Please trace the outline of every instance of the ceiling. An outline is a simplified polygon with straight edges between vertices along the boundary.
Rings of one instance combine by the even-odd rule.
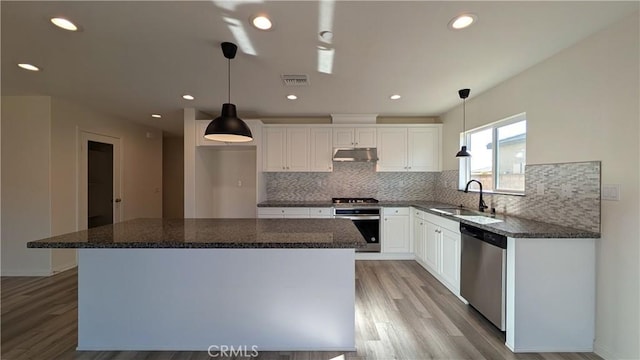
[[[49,95],[66,99],[112,115],[160,128],[170,134],[182,134],[182,108],[191,107],[216,115],[227,98],[227,62],[220,49],[220,42],[229,41],[239,44],[238,55],[231,62],[231,99],[243,118],[327,116],[333,113],[343,114],[362,113],[386,116],[437,116],[459,104],[457,89],[471,87],[471,98],[639,9],[638,2],[588,1],[551,2],[363,1],[279,1],[239,0],[233,2],[217,1],[139,1],[1,2],[1,82],[3,95]],[[476,13],[478,21],[465,30],[450,30],[447,25],[453,17],[464,12]],[[260,31],[250,26],[249,17],[259,13],[268,14],[275,26],[270,31]],[[54,27],[48,20],[54,16],[65,16],[81,26],[81,32],[69,32]],[[281,74],[307,74],[310,86],[284,87]],[[330,69],[318,67],[319,52],[325,60],[332,49],[333,53]],[[24,71],[15,65],[26,61],[42,68],[40,72]],[[333,31],[333,39],[328,43],[318,35],[325,30]],[[286,100],[286,94],[298,95],[298,101]],[[182,100],[183,93],[195,96],[193,101]],[[162,114],[162,119],[151,119],[151,113]],[[403,97],[394,101],[388,98],[394,93]]]

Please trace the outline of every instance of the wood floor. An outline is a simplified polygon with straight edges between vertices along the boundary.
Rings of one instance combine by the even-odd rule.
[[[358,261],[356,267],[356,340],[357,352],[261,352],[257,359],[272,360],[423,359],[463,359],[592,360],[601,358],[590,353],[575,353],[513,354],[504,346],[504,335],[472,309],[462,303],[414,261]],[[175,360],[212,359],[207,352],[86,352],[74,351],[77,344],[77,271],[73,269],[48,278],[3,277],[1,281],[1,360],[44,359],[116,359]],[[243,357],[227,357],[219,356],[214,359],[238,359]]]

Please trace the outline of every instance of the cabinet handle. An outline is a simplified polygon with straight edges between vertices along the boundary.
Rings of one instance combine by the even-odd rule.
[[[286,169],[283,165],[282,169]]]

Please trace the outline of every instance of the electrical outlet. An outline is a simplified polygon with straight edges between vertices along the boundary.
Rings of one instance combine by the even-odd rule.
[[[242,180],[238,180],[237,182],[237,186],[240,187],[242,187],[243,183],[242,185]]]
[[[572,190],[571,186],[567,184],[563,184],[562,186],[561,184],[561,197],[567,198],[571,196],[572,192]]]
[[[619,201],[620,199],[620,185],[618,184],[604,184],[602,187],[601,196],[602,200]]]
[[[537,183],[536,190],[536,194],[539,195],[544,195],[545,189],[545,185],[542,183],[538,184]]]

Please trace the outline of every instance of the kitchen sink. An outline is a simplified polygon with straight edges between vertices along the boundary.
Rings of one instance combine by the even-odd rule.
[[[462,219],[480,224],[489,224],[494,223],[503,222],[503,220],[497,219],[488,214],[483,213],[478,211],[471,210],[458,207],[451,207],[449,208],[430,208],[429,210],[445,215],[450,215]]]
[[[480,224],[489,224],[503,222],[503,220],[497,219],[489,216],[479,215],[453,215],[453,216],[466,220]]]
[[[449,208],[430,208],[429,210],[440,213],[446,215],[451,215],[455,216],[460,215],[468,215],[468,216],[481,214],[479,212],[471,210],[458,207],[453,207]]]

